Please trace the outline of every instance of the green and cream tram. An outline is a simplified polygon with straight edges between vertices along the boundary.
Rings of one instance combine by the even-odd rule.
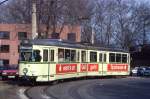
[[[37,40],[27,41],[23,43],[20,47],[20,51],[19,70],[19,76],[20,78],[24,78],[32,81],[33,80],[37,82],[44,82],[57,80],[61,79],[72,78],[84,77],[89,76],[125,76],[129,75],[130,71],[130,55],[128,52],[120,50],[108,49],[99,47],[89,46],[84,45],[77,43],[70,43],[62,41],[56,40],[48,40],[44,39],[42,40]]]

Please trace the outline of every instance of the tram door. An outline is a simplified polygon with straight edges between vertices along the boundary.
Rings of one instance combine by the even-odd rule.
[[[99,61],[101,74],[104,75],[106,67],[106,53],[104,52],[100,52],[99,55]]]
[[[56,65],[52,63],[54,63],[54,48],[44,48],[43,51],[43,62],[45,63],[46,67],[44,68],[47,68],[48,82],[50,79],[50,77],[49,77],[52,70],[51,71],[52,67],[55,67],[51,65]]]

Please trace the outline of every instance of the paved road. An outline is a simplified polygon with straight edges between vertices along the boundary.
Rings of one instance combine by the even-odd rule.
[[[150,97],[150,93],[149,95],[150,89],[150,78],[126,78],[122,79],[110,79],[88,80],[72,82],[65,83],[57,85],[47,88],[46,93],[47,91],[47,95],[55,97],[55,99],[149,99]]]
[[[83,80],[73,81],[61,83],[54,85],[47,84],[45,85],[40,85],[32,87],[27,87],[19,86],[15,85],[15,87],[12,83],[10,84],[6,83],[2,84],[1,83],[0,81],[0,86],[5,85],[9,85],[2,88],[4,89],[0,89],[0,97],[3,96],[1,99],[149,99],[150,97],[150,93],[149,95],[150,89],[150,78],[144,78],[134,77],[136,78],[130,77],[130,78],[126,78],[108,79],[97,79]],[[8,97],[11,96],[11,98]],[[7,91],[7,95],[6,93]]]

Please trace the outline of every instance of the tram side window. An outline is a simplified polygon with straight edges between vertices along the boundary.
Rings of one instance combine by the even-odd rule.
[[[76,62],[76,51],[75,50],[71,50],[71,60],[72,62]]]
[[[82,59],[81,57],[82,60],[80,61],[85,62],[86,62],[86,51],[82,51],[81,54]]]
[[[109,53],[109,61],[111,62],[115,62],[115,53]]]
[[[51,50],[50,53],[50,60],[51,62],[54,61],[54,50]]]
[[[80,60],[80,52],[78,50],[77,55],[77,62],[81,61]]]
[[[90,52],[90,62],[97,62],[97,52]]]
[[[99,62],[103,62],[103,54],[101,53],[99,53]]]
[[[106,62],[106,54],[102,54],[104,55],[103,60],[103,62]]]
[[[48,61],[48,50],[44,49],[46,50],[43,50],[43,61]]]
[[[127,54],[122,54],[122,63],[127,63]]]
[[[64,49],[58,49],[58,60],[59,62],[63,62],[64,60]]]
[[[65,49],[65,61],[68,62],[70,61],[70,54],[71,56],[70,51],[69,49]]]
[[[41,58],[40,51],[41,50],[34,50],[33,55],[34,53],[34,57],[36,62],[40,62],[42,57]]]
[[[116,54],[116,62],[120,62],[121,64],[121,54]]]

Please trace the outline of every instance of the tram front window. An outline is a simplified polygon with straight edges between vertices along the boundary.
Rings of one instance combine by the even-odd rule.
[[[36,50],[32,51],[25,51],[20,53],[20,61],[24,61],[33,62],[40,62],[41,60],[40,51],[39,50]]]

